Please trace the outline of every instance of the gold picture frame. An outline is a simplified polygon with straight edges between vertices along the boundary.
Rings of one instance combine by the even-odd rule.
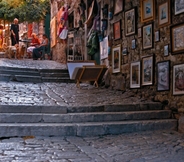
[[[141,6],[141,22],[145,22],[154,20],[155,18],[155,0],[140,0]]]

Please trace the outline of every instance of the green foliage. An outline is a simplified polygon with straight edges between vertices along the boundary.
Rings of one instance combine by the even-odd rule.
[[[45,18],[46,14],[50,12],[50,5],[49,0],[0,0],[0,19],[8,20],[9,21],[13,21],[13,20],[16,16],[19,20],[21,22],[27,21],[28,22],[37,22]]]

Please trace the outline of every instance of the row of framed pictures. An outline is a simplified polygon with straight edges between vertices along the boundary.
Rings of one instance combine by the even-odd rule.
[[[131,63],[130,68],[130,88],[139,88],[142,86],[153,85],[154,83],[154,74],[155,66],[154,59],[154,55],[152,55],[143,57],[141,61],[133,62]],[[157,91],[169,91],[170,89],[170,61],[168,60],[166,61],[158,62],[156,67],[157,85]],[[177,95],[184,94],[184,64],[180,64],[178,65],[174,65],[173,68],[173,79],[172,83],[173,83],[172,87],[173,91],[173,95]]]

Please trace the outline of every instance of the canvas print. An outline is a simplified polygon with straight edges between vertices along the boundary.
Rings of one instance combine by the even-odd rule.
[[[174,4],[175,2],[175,9],[174,12],[175,10],[175,15],[179,14],[183,12],[184,12],[184,1],[182,0],[175,0]]]
[[[152,85],[153,83],[153,75],[154,77],[153,72],[154,68],[153,67],[153,56],[146,56],[148,57],[143,57],[142,60],[142,85]]]
[[[170,89],[170,76],[169,78],[170,74],[170,61],[165,61],[161,62],[158,62],[157,65],[157,91],[166,91]]]
[[[184,94],[184,64],[181,64],[173,66],[173,95],[177,95]]]
[[[130,88],[140,88],[140,61],[136,62],[131,63],[130,72]]]
[[[154,47],[153,46],[153,27],[152,26],[154,25],[150,24],[149,25],[143,26],[143,49],[146,49]]]
[[[135,21],[136,15],[135,17],[136,11],[135,13],[136,9],[137,8],[134,8],[125,12],[125,35],[128,36],[136,33],[136,19]]]
[[[120,72],[121,66],[120,68],[121,64],[121,46],[119,45],[115,47],[112,49],[112,69],[113,73],[115,73]]]

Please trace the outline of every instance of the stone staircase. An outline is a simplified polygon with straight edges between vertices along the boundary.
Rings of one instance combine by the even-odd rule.
[[[97,106],[70,107],[60,106],[32,106],[20,105],[22,106],[14,105],[0,105],[0,137],[31,136],[94,136],[111,135],[115,135],[125,133],[142,131],[155,130],[177,130],[177,119],[171,119],[171,110],[163,110],[163,106],[159,103],[152,102],[154,103],[136,104],[113,105]]]
[[[26,82],[38,83],[45,82],[53,82],[70,83],[74,81],[70,80],[68,70],[66,69],[37,69],[23,68],[9,67],[5,67],[1,66],[0,69],[0,81],[9,81]]]

